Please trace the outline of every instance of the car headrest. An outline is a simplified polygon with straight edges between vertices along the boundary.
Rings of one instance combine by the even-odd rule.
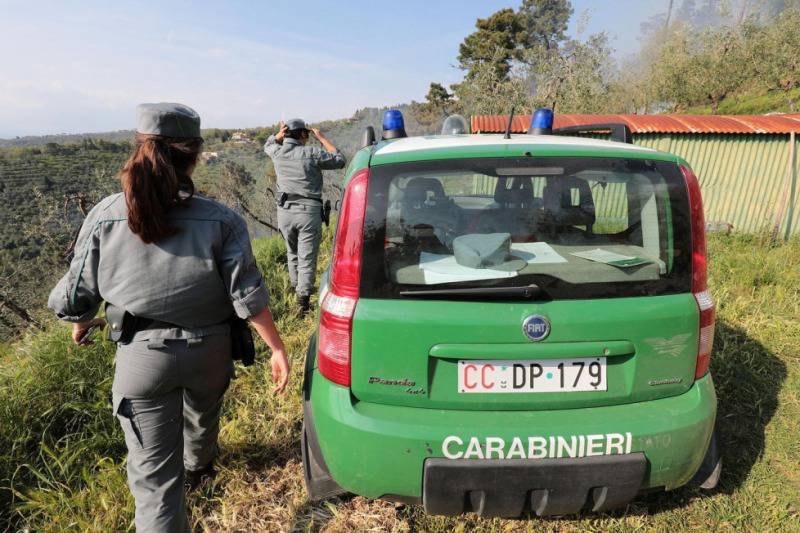
[[[587,181],[572,177],[549,180],[543,191],[543,205],[553,216],[557,224],[568,225],[582,225],[591,226],[595,221],[595,208],[590,187]],[[578,205],[573,205],[573,193],[577,190],[578,197]]]
[[[518,206],[531,205],[534,199],[531,179],[526,177],[516,177],[512,178],[502,177],[497,180],[494,197],[495,201],[502,206],[506,206],[510,204]]]
[[[434,178],[417,177],[410,179],[406,186],[403,197],[405,202],[414,205],[421,204],[428,200],[429,192],[432,192],[435,199],[442,199],[446,197],[443,186],[440,181]]]

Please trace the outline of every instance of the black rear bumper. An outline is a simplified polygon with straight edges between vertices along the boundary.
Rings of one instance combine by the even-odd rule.
[[[472,511],[484,516],[516,517],[529,511],[539,516],[572,514],[582,510],[603,511],[626,504],[634,498],[641,487],[647,468],[647,460],[642,452],[624,455],[599,456],[571,459],[456,460],[436,458],[427,459],[424,466],[423,505],[429,514],[454,515]]]

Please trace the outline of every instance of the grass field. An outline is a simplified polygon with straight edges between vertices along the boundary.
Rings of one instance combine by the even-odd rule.
[[[719,398],[719,427],[725,466],[720,487],[709,495],[690,488],[646,497],[615,513],[548,520],[482,520],[473,515],[452,519],[426,516],[417,506],[400,507],[355,496],[311,506],[303,489],[299,442],[301,419],[301,371],[306,343],[313,328],[313,318],[301,320],[292,312],[282,244],[275,240],[257,241],[255,250],[272,292],[272,306],[293,360],[293,382],[288,395],[273,398],[263,352],[259,365],[241,370],[227,395],[221,435],[222,452],[219,475],[190,496],[191,521],[198,530],[225,531],[474,531],[638,531],[647,530],[800,531],[800,252],[800,241],[772,248],[761,237],[713,236],[710,241],[712,290],[718,302],[717,329],[712,367]],[[54,323],[44,332],[31,335],[12,346],[0,346],[0,504],[0,529],[41,531],[82,530],[132,530],[133,505],[125,484],[123,439],[108,406],[114,351],[106,342],[79,350],[69,343],[67,327]]]

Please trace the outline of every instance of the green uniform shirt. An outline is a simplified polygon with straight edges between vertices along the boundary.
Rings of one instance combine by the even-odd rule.
[[[248,318],[261,312],[268,304],[268,292],[255,262],[245,221],[235,212],[213,200],[195,195],[185,207],[175,207],[167,214],[172,226],[178,229],[177,233],[154,244],[146,244],[128,228],[127,207],[123,193],[104,198],[88,214],[81,229],[69,270],[49,295],[48,305],[60,319],[72,322],[85,321],[93,318],[103,300],[125,309],[136,316],[172,323],[202,335],[204,329],[224,322],[235,312],[240,318]]]
[[[345,157],[339,152],[328,152],[318,147],[304,146],[298,140],[291,138],[284,138],[281,144],[277,142],[273,134],[267,140],[264,147],[265,153],[272,159],[277,178],[277,190],[282,193],[293,194],[314,199],[321,199],[323,182],[322,171],[343,168],[345,164]]]

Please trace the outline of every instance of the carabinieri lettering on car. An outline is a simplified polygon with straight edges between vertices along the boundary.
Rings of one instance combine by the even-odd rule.
[[[592,435],[548,436],[513,437],[509,443],[501,437],[474,437],[464,438],[454,435],[447,436],[442,443],[442,455],[448,459],[523,459],[568,458],[585,457],[631,453],[632,437],[631,432]]]

